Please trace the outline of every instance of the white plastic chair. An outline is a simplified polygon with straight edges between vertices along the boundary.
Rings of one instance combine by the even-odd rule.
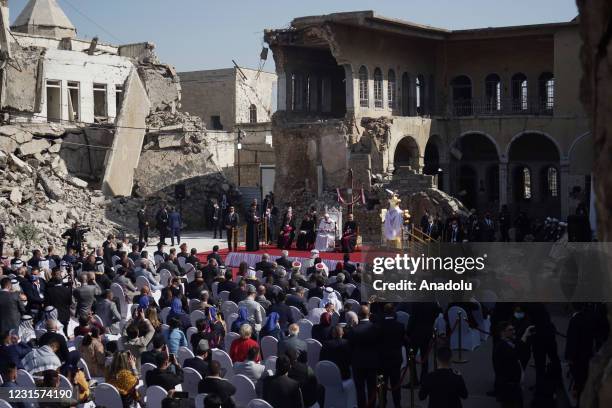
[[[238,317],[238,314],[236,313],[232,313],[228,316],[226,316],[226,331],[227,333],[231,332],[231,328],[234,322]]]
[[[474,310],[472,314],[478,326],[481,342],[485,342],[488,339],[491,328],[490,316],[485,317],[484,319],[483,314],[482,307],[480,303],[476,301],[473,302],[477,305],[477,310]]]
[[[356,312],[360,309],[360,303],[354,299],[346,299],[345,304],[350,304],[351,306],[351,311]]]
[[[191,338],[193,334],[197,333],[197,328],[195,327],[189,327],[186,332],[186,336],[187,340],[189,346],[193,349],[193,345],[191,343]]]
[[[314,296],[309,299],[307,303],[307,307],[309,311],[313,309],[318,308],[321,301],[322,300],[318,297]]]
[[[73,390],[73,386],[70,382],[64,375],[60,374],[59,375],[60,382],[59,389],[65,390],[69,390],[71,391]]]
[[[93,321],[98,323],[101,327],[104,327],[104,323],[100,316],[99,316],[96,314],[95,313],[92,317],[92,319]]]
[[[239,309],[238,305],[232,301],[227,300],[229,301],[224,301],[221,305],[221,310],[223,314],[223,316],[228,316],[232,313],[238,313]]]
[[[442,313],[439,313],[438,316],[434,322],[434,329],[440,337],[441,336],[446,336],[447,328],[447,324]]]
[[[150,284],[147,278],[143,276],[138,276],[136,279],[136,286],[139,291],[144,287],[147,286],[150,288]]]
[[[325,403],[323,408],[351,408],[357,405],[356,398],[356,392],[354,384],[352,380],[342,381],[340,371],[336,364],[330,361],[320,361],[315,368],[315,373],[318,381],[325,389]]]
[[[211,288],[212,293],[214,298],[218,297],[218,287],[219,283],[220,282],[216,281],[212,283]]]
[[[166,333],[169,332],[170,328],[168,324],[163,323],[161,326],[161,334],[165,336],[166,336]]]
[[[202,378],[201,374],[197,371],[191,367],[183,368],[183,391],[187,392],[189,393],[189,397],[194,398],[198,395],[198,385]]]
[[[396,311],[397,321],[403,324],[405,329],[406,328],[407,328],[410,316],[407,312],[403,311]]]
[[[94,400],[96,407],[113,408],[119,407],[123,406],[121,397],[119,392],[113,385],[106,383],[100,383],[94,390]]]
[[[165,307],[161,310],[160,314],[160,318],[162,322],[163,323],[167,323],[166,321],[171,309],[170,307]]]
[[[261,339],[261,350],[264,359],[273,356],[277,356],[278,352],[278,340],[271,336],[266,336]]]
[[[179,348],[177,355],[177,359],[181,367],[182,366],[183,366],[185,360],[194,357],[194,353],[188,348],[183,346]]]
[[[270,372],[275,373],[276,369],[276,362],[278,357],[275,355],[266,358],[264,361],[265,370],[268,371],[272,371]]]
[[[356,288],[356,285],[355,285],[351,283],[347,283],[346,285],[345,283],[345,287],[346,293],[350,296],[351,296],[353,292]]]
[[[120,308],[120,313],[123,318],[126,319],[128,318],[128,314],[131,305],[128,305],[125,295],[125,293],[121,285],[116,283],[112,283],[110,287],[114,297],[118,299]]]
[[[34,379],[30,373],[23,369],[18,369],[17,374],[16,382],[20,387],[27,388],[36,388],[36,385]]]
[[[146,393],[146,408],[161,408],[162,404],[162,401],[168,394],[166,390],[160,386],[154,385],[156,386],[151,386],[147,388]]]
[[[178,256],[177,259],[180,267],[184,269],[186,264],[186,258],[183,256]]]
[[[212,350],[212,360],[217,360],[222,368],[225,369],[225,378],[231,378],[233,375],[233,363],[228,353],[222,350],[216,348]]]
[[[0,399],[0,408],[13,408],[9,403],[4,400]]]
[[[273,408],[269,403],[264,400],[260,399],[252,399],[247,406],[247,408]]]
[[[231,332],[227,333],[224,339],[224,346],[226,351],[229,351],[234,340],[240,338],[240,335],[234,332]]]
[[[251,380],[243,374],[238,374],[231,377],[230,382],[236,387],[236,392],[233,396],[235,402],[237,407],[241,407],[246,408],[250,401],[257,397],[255,390],[255,386]]]
[[[74,341],[74,346],[76,351],[79,351],[81,345],[83,340],[84,336],[80,335],[75,337],[73,343]]]
[[[154,262],[157,269],[164,261],[164,258],[160,255],[155,255],[154,258]]]
[[[198,299],[190,299],[188,303],[189,311],[190,313],[194,311],[200,307],[201,301]]]
[[[170,280],[171,280],[172,276],[171,272],[166,269],[161,269],[159,272],[159,281],[162,286],[167,287]]]
[[[448,309],[448,322],[451,330],[450,341],[450,346],[452,350],[458,350],[460,346],[459,343],[459,331],[461,331],[461,349],[472,351],[480,345],[480,333],[470,328],[467,319],[467,315],[464,309],[458,306],[454,306]],[[462,318],[463,321],[459,324],[457,323],[459,319],[459,312],[461,312]]]
[[[297,322],[299,329],[298,338],[304,340],[308,339],[312,337],[311,333],[312,331],[313,324],[310,320],[304,319],[302,319]]]
[[[228,301],[229,297],[229,291],[221,291],[218,295],[219,299],[221,302],[225,302]]]
[[[307,362],[310,367],[314,369],[319,361],[320,352],[322,347],[321,343],[315,339],[309,339],[311,338],[305,340],[307,345]]]
[[[204,408],[204,399],[206,398],[207,394],[203,393],[199,394],[195,397],[195,408]]]
[[[304,316],[302,312],[296,307],[294,306],[290,306],[291,313],[293,320],[297,322],[298,321],[304,318]]]
[[[196,325],[197,320],[201,319],[205,319],[206,317],[205,313],[201,310],[196,310],[192,312],[191,311],[190,318],[191,325],[195,327]]]
[[[157,368],[157,366],[151,363],[146,363],[141,365],[141,377],[142,381],[146,383],[146,376],[147,372],[156,368]]]

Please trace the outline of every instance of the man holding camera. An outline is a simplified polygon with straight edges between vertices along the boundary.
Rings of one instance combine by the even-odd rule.
[[[91,228],[81,228],[78,222],[79,221],[75,221],[72,228],[69,229],[60,236],[63,238],[67,238],[67,242],[66,247],[67,250],[71,248],[75,250],[76,254],[80,251],[85,241],[85,234],[89,232]]]

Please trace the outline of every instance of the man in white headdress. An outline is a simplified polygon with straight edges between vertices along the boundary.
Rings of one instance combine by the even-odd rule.
[[[326,212],[323,219],[320,222],[316,239],[315,244],[315,249],[322,251],[333,251],[335,248],[336,224],[330,217]]]
[[[18,329],[18,333],[20,338],[22,342],[27,343],[32,339],[36,339],[36,336],[33,324],[33,317],[29,315],[22,315],[20,323]]]
[[[324,277],[327,278],[329,275],[329,269],[326,264],[322,263],[324,262],[320,262],[315,265],[315,272],[319,273],[320,274]]]
[[[401,239],[403,223],[403,213],[399,206],[401,199],[393,192],[389,202],[389,208],[386,212],[383,231],[386,242],[389,247],[401,249],[402,245]]]
[[[338,312],[342,311],[342,302],[338,298],[332,287],[326,287],[323,293],[323,298],[320,302],[319,307],[324,308],[330,303],[334,306],[334,310]]]
[[[57,309],[53,306],[49,305],[44,308],[44,317],[38,323],[35,327],[36,330],[46,330],[46,326],[47,320],[52,320],[56,321],[58,328],[57,332],[65,337],[63,332],[64,328],[63,324],[59,322],[58,317],[58,313]]]

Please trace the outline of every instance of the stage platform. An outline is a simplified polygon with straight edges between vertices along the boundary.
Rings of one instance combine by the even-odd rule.
[[[237,268],[242,261],[247,262],[248,265],[254,267],[257,262],[261,261],[261,257],[265,253],[269,254],[272,261],[281,256],[282,250],[274,246],[262,246],[259,251],[251,252],[247,252],[244,247],[238,247],[236,252],[225,249],[220,250],[219,253],[224,260],[226,266]],[[343,253],[337,252],[321,252],[319,256],[324,264],[331,270],[335,269],[337,263],[343,261]],[[311,257],[310,251],[302,251],[291,249],[288,258],[293,261],[296,260],[302,263],[301,271],[304,272],[307,268],[307,262]],[[350,253],[350,262],[356,264],[362,263],[365,253],[361,251]],[[198,253],[199,258],[203,263],[212,251]]]

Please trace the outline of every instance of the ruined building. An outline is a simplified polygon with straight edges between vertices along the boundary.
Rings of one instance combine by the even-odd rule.
[[[207,140],[206,128],[200,119],[180,112],[181,88],[179,78],[173,67],[160,62],[154,52],[154,45],[147,42],[124,45],[104,44],[97,39],[85,40],[78,38],[76,29],[55,0],[30,0],[10,28],[8,2],[4,0],[0,2],[0,106],[0,223],[6,226],[10,245],[17,247],[24,243],[18,231],[28,224],[39,229],[41,240],[37,244],[58,243],[60,234],[76,219],[92,227],[91,243],[100,242],[109,231],[128,232],[134,223],[134,214],[141,201],[129,198],[134,194],[150,202],[152,213],[160,200],[174,204],[174,184],[189,182],[199,187],[192,194],[205,195],[230,186],[218,163],[233,152],[217,154],[216,142]],[[193,227],[201,217],[202,209],[186,206],[184,217]]]
[[[370,10],[295,18],[289,28],[265,31],[265,40],[273,51],[278,77],[278,111],[272,120],[277,164],[276,193],[280,197],[304,186],[318,196],[347,185],[347,169],[354,169],[355,186],[371,190],[372,180],[412,191],[434,186],[460,199],[469,208],[496,212],[506,203],[513,214],[523,210],[533,217],[551,216],[565,217],[589,196],[592,158],[592,141],[587,117],[579,100],[579,83],[582,75],[579,59],[581,43],[577,21],[549,24],[451,31],[380,16]]]

